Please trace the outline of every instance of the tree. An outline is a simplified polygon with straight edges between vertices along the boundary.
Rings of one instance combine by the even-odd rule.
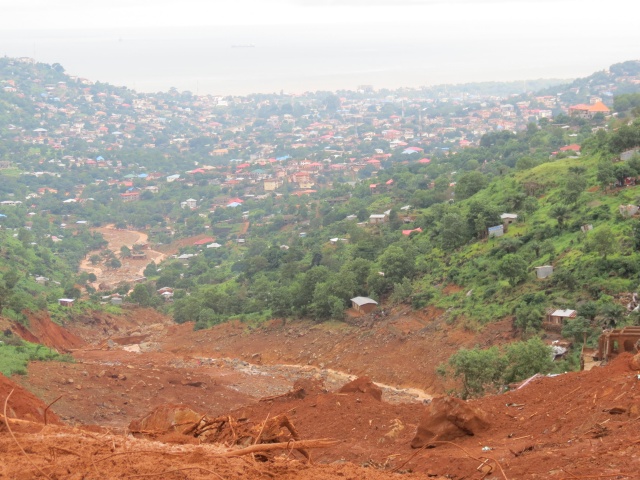
[[[584,342],[585,336],[588,338],[594,329],[588,319],[582,316],[577,316],[576,318],[568,319],[564,324],[562,330],[562,336],[566,338],[572,338],[575,343],[580,344]]]
[[[9,290],[13,289],[16,285],[20,279],[18,272],[15,268],[13,268],[6,272],[2,276],[2,280],[4,281],[5,287]]]
[[[565,184],[561,194],[564,200],[568,204],[575,205],[586,188],[587,184],[586,178],[581,174],[576,173],[569,175],[565,182]]]
[[[409,300],[413,292],[413,288],[410,279],[405,278],[399,283],[395,283],[393,289],[391,296],[391,302],[395,304],[403,303]]]
[[[606,192],[609,188],[611,184],[615,182],[616,179],[614,170],[613,165],[609,159],[603,159],[598,162],[597,169],[597,173],[596,177],[599,184],[602,189]]]
[[[329,94],[325,98],[323,103],[327,111],[333,113],[337,111],[340,107],[341,103],[340,99],[337,95],[333,94]]]
[[[151,306],[153,302],[153,294],[151,290],[149,285],[139,284],[135,286],[133,291],[129,296],[131,300],[141,306]]]
[[[569,218],[569,210],[567,206],[563,204],[556,204],[550,209],[549,214],[550,217],[556,219],[559,228],[562,229],[565,221]]]
[[[385,278],[392,282],[401,282],[403,278],[412,278],[414,273],[415,257],[412,248],[404,248],[397,244],[391,244],[384,252],[379,259],[381,270],[384,272]]]
[[[487,186],[488,182],[488,177],[477,171],[471,171],[463,174],[457,181],[455,188],[455,192],[456,200],[462,200],[470,197]]]
[[[527,270],[528,264],[522,257],[517,254],[506,254],[501,260],[498,266],[498,270],[501,276],[507,279],[512,287],[525,280],[527,275]]]
[[[516,313],[514,323],[517,328],[521,329],[523,333],[540,330],[544,316],[544,312],[541,304],[523,302],[516,309]]]
[[[456,249],[464,244],[468,241],[467,230],[467,226],[463,218],[458,213],[447,213],[442,218],[440,226],[440,237],[443,249],[450,250]]]
[[[97,265],[101,260],[101,259],[100,255],[96,254],[94,254],[90,256],[89,260],[92,265]]]
[[[122,265],[122,263],[117,258],[113,257],[107,262],[107,266],[113,269],[117,269],[121,267]]]
[[[497,389],[501,382],[503,370],[506,366],[506,360],[497,347],[484,350],[478,348],[470,349],[461,349],[451,357],[448,362],[449,366],[453,369],[453,374],[454,378],[461,378],[463,386],[462,397],[465,399],[471,396],[479,396],[484,394],[487,388]]]
[[[617,244],[616,239],[609,227],[605,225],[590,232],[586,243],[589,250],[597,253],[602,256],[602,258],[606,260],[607,255],[614,253],[617,248]]]
[[[553,368],[553,356],[550,347],[543,342],[537,336],[524,342],[517,342],[508,346],[506,350],[506,357],[508,365],[504,373],[503,379],[507,383],[516,382],[530,377],[538,373],[549,373]]]
[[[122,245],[120,249],[121,258],[129,258],[131,255],[131,250],[128,246],[124,245]]]
[[[158,271],[157,270],[157,265],[153,261],[147,265],[144,270],[143,273],[145,277],[149,277],[157,275]]]

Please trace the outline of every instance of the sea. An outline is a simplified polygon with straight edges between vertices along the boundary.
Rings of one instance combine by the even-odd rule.
[[[613,63],[638,57],[637,44],[606,42],[588,35],[566,38],[559,32],[518,39],[502,38],[499,32],[490,32],[480,38],[469,38],[462,32],[444,37],[429,33],[429,28],[407,28],[402,25],[342,25],[312,25],[121,29],[93,29],[14,31],[0,31],[0,55],[12,57],[30,57],[45,63],[60,63],[68,74],[147,92],[167,91],[171,88],[203,95],[244,95],[254,93],[283,93],[298,94],[310,91],[356,90],[360,85],[371,85],[374,89],[423,86],[488,81],[507,81],[546,78],[577,78],[606,68]]]

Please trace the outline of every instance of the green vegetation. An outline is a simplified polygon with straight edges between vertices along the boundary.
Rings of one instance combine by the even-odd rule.
[[[6,376],[10,376],[14,374],[26,375],[28,362],[33,361],[64,361],[69,362],[73,359],[67,355],[61,355],[57,352],[45,346],[24,341],[9,332],[0,333],[0,373]]]
[[[500,391],[508,384],[526,379],[537,373],[549,373],[555,369],[551,349],[538,338],[535,337],[526,341],[512,343],[501,350],[497,347],[486,349],[475,348],[471,349],[461,349],[449,359],[448,364],[439,367],[439,373],[461,379],[462,384],[461,396],[466,399],[473,396],[480,396],[489,391]]]

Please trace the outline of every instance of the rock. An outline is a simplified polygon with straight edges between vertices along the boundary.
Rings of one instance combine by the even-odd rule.
[[[448,441],[469,435],[474,435],[488,428],[489,424],[486,413],[455,397],[440,397],[432,399],[421,419],[416,434],[411,443],[411,448],[421,448],[433,441]]]
[[[123,374],[118,374],[117,377],[118,379],[123,381],[127,379],[127,376]]]
[[[322,379],[314,376],[315,377],[303,377],[296,380],[293,385],[294,391],[299,391],[300,395],[299,398],[303,398],[308,395],[315,394],[326,393],[327,391],[326,387]]]
[[[374,384],[370,379],[371,378],[364,376],[366,377],[360,377],[344,385],[339,391],[339,393],[363,393],[368,394],[378,401],[382,401],[382,392],[381,388]]]
[[[194,411],[185,405],[163,405],[158,407],[141,419],[132,421],[129,426],[129,430],[134,433],[151,431],[157,434],[175,432],[182,433],[188,429],[202,418],[202,414]]]
[[[631,359],[629,365],[632,370],[640,370],[640,353],[638,353]]]

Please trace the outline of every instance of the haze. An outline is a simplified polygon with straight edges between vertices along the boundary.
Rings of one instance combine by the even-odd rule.
[[[362,82],[379,87],[393,87],[494,80],[516,80],[545,77],[569,78],[588,74],[619,61],[637,58],[640,35],[634,23],[633,4],[625,0],[606,2],[567,0],[500,1],[472,0],[439,1],[435,0],[368,1],[294,0],[211,2],[197,0],[149,2],[116,0],[104,5],[75,0],[57,1],[32,0],[0,6],[0,53],[10,56],[28,56],[47,63],[62,63],[69,73],[147,91],[164,90],[174,87],[201,93],[241,94],[284,90],[294,92],[322,89],[353,89]],[[253,52],[230,48],[236,44],[256,46]]]

